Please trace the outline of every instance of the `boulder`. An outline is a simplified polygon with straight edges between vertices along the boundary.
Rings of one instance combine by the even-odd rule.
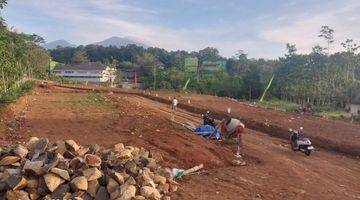
[[[65,142],[66,148],[70,151],[74,152],[78,151],[80,147],[79,146],[74,140],[66,140]]]
[[[166,178],[160,175],[156,174],[153,179],[155,183],[160,184],[165,184],[166,182]]]
[[[67,184],[63,184],[59,186],[58,186],[55,191],[51,194],[51,198],[54,199],[64,199],[65,195],[70,191],[70,186]]]
[[[23,167],[23,169],[26,173],[35,175],[39,175],[43,174],[42,165],[43,167],[43,161],[30,161],[28,160]]]
[[[164,184],[157,185],[159,186],[157,188],[160,193],[164,194],[168,194],[169,192],[170,187],[169,184],[166,183]]]
[[[9,200],[30,200],[28,193],[22,190],[14,190],[16,191],[9,190],[6,194],[6,198]]]
[[[21,175],[13,175],[9,176],[6,180],[6,183],[9,187],[10,188],[13,190],[19,190],[24,188],[27,184],[27,180]]]
[[[95,197],[98,190],[100,186],[100,185],[97,180],[93,180],[88,182],[88,186],[87,193],[91,194],[90,195],[90,196]]]
[[[140,194],[146,198],[150,199],[152,198],[158,200],[162,199],[161,198],[161,195],[157,189],[149,186],[142,186],[140,190]]]
[[[28,178],[27,181],[27,186],[25,187],[32,189],[37,189],[39,185],[39,179],[37,178]]]
[[[20,157],[16,156],[7,156],[3,157],[0,161],[0,166],[4,166],[13,164],[14,163],[15,163],[21,159]]]
[[[73,191],[84,190],[85,192],[88,188],[88,184],[87,180],[85,176],[81,176],[74,178],[70,183],[70,185]]]
[[[121,185],[122,184],[124,184],[124,177],[121,173],[115,172],[114,172],[110,174],[111,177]]]
[[[131,150],[127,149],[124,149],[118,153],[118,157],[121,159],[128,159],[132,157],[132,153]]]
[[[102,161],[99,156],[94,155],[90,154],[86,154],[84,158],[85,159],[85,163],[88,165],[92,167],[100,167]]]
[[[123,143],[119,143],[115,145],[114,144],[113,151],[119,153],[125,149],[125,147]]]
[[[55,191],[55,190],[58,186],[64,182],[64,180],[60,177],[57,175],[53,173],[48,173],[44,175],[44,179],[47,187],[51,192]]]
[[[119,189],[119,185],[113,178],[109,178],[109,180],[106,189],[107,187],[107,191],[110,193],[114,192],[114,191]]]
[[[131,200],[134,196],[135,198],[136,191],[136,187],[132,185],[122,185],[120,188],[120,199],[123,200]]]
[[[65,180],[69,181],[70,179],[70,177],[68,171],[58,168],[52,168],[50,171],[55,174],[59,176]]]
[[[65,155],[63,154],[67,151],[66,146],[64,141],[59,141],[55,142],[55,143],[57,147],[57,150],[56,148],[55,153],[60,153],[58,154]]]
[[[90,148],[86,147],[81,147],[77,152],[78,155],[82,157],[83,156],[89,152],[90,150]]]
[[[130,174],[137,174],[138,170],[137,172],[137,166],[135,162],[131,160],[131,161],[126,162],[125,165],[126,172]]]
[[[95,200],[105,200],[110,198],[110,196],[106,188],[102,186],[98,189],[98,190],[95,197]]]
[[[25,146],[19,145],[14,149],[14,154],[20,157],[21,158],[25,158],[27,155],[29,151],[28,150]]]
[[[85,176],[88,181],[90,181],[98,179],[102,177],[102,172],[98,169],[94,167],[92,168],[88,168],[90,169],[83,170],[83,172],[82,172],[84,176]]]

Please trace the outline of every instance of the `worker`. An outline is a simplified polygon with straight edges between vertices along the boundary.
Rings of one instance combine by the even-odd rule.
[[[178,101],[175,96],[172,101],[172,108],[173,110],[177,110]]]
[[[242,159],[241,155],[242,143],[242,133],[243,133],[245,129],[245,125],[238,119],[228,117],[224,119],[217,125],[214,132],[211,134],[209,138],[211,138],[214,133],[220,128],[221,130],[221,134],[225,139],[229,139],[236,138],[237,148],[235,156],[237,158],[231,162],[235,165],[245,165],[245,163]]]

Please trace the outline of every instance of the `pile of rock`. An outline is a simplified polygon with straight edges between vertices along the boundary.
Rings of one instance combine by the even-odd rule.
[[[18,200],[35,199],[94,199],[98,200],[115,199],[122,200],[139,199],[152,199],[156,200],[165,199],[170,199],[169,193],[177,190],[177,183],[171,179],[164,168],[156,163],[162,159],[161,154],[144,149],[130,146],[125,146],[120,143],[109,149],[104,149],[96,145],[79,146],[75,141],[71,140],[52,142],[45,138],[32,138],[25,144],[15,146],[1,150],[0,155],[0,199]]]

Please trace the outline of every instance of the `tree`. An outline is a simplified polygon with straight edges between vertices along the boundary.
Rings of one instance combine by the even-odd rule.
[[[219,51],[215,48],[211,47],[206,47],[208,48],[205,48],[199,51],[197,56],[199,60],[200,65],[205,61],[218,61],[216,60],[220,59]]]
[[[319,54],[321,54],[322,56],[324,49],[324,48],[319,45],[315,45],[312,49],[312,53]]]
[[[327,26],[322,26],[320,32],[321,33],[317,36],[325,39],[327,43],[327,47],[328,55],[330,54],[330,43],[331,45],[334,41],[334,35],[333,37],[334,30],[330,28]]]
[[[286,46],[286,47],[288,54],[286,55],[290,56],[295,55],[297,51],[296,45],[294,44],[287,43]]]
[[[0,9],[2,9],[6,6],[7,2],[7,0],[0,0]]]
[[[84,49],[80,49],[76,51],[75,52],[72,57],[72,62],[75,63],[82,63],[88,61],[88,59],[86,53]]]
[[[341,44],[346,51],[346,52],[351,53],[355,53],[359,50],[360,46],[355,43],[352,39],[347,39],[345,42],[341,43]]]

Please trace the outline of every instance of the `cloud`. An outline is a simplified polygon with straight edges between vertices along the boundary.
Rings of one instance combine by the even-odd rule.
[[[343,7],[334,7],[331,9],[324,9],[322,12],[309,14],[309,13],[295,15],[290,18],[291,23],[282,25],[276,27],[272,27],[259,33],[259,38],[271,42],[275,42],[284,46],[288,43],[296,44],[299,52],[304,53],[309,53],[314,45],[319,44],[326,47],[326,43],[323,38],[318,37],[321,26],[326,25],[335,30],[334,34],[335,42],[330,49],[334,52],[342,50],[340,44],[348,38],[360,39],[360,33],[359,29],[360,25],[360,13],[358,12],[360,8],[360,4],[357,0],[351,3],[347,2],[347,5]]]
[[[335,38],[337,42],[333,46],[333,51],[340,50],[339,43],[348,38],[353,38],[356,42],[360,37],[360,11],[360,2],[355,0],[346,2],[335,0],[333,4],[326,4],[322,1],[298,0],[291,3],[275,5],[273,10],[250,10],[258,6],[251,5],[248,9],[245,4],[237,10],[238,1],[232,0],[225,3],[224,8],[220,8],[222,4],[215,2],[187,0],[180,2],[162,2],[154,6],[151,0],[144,2],[120,0],[64,0],[60,1],[44,0],[29,1],[25,0],[10,1],[6,12],[12,12],[9,16],[11,24],[22,31],[40,34],[48,40],[65,39],[72,43],[79,44],[86,44],[96,42],[114,36],[129,37],[150,45],[172,50],[182,49],[189,51],[198,50],[210,46],[217,47],[222,55],[231,57],[237,50],[241,49],[248,53],[250,57],[275,58],[284,54],[285,43],[295,43],[299,51],[304,53],[311,51],[311,47],[318,43],[324,45],[324,41],[317,37],[321,25],[328,25],[335,30]],[[182,8],[188,10],[178,10]],[[247,16],[248,12],[252,16]],[[205,9],[206,5],[209,9]]]

